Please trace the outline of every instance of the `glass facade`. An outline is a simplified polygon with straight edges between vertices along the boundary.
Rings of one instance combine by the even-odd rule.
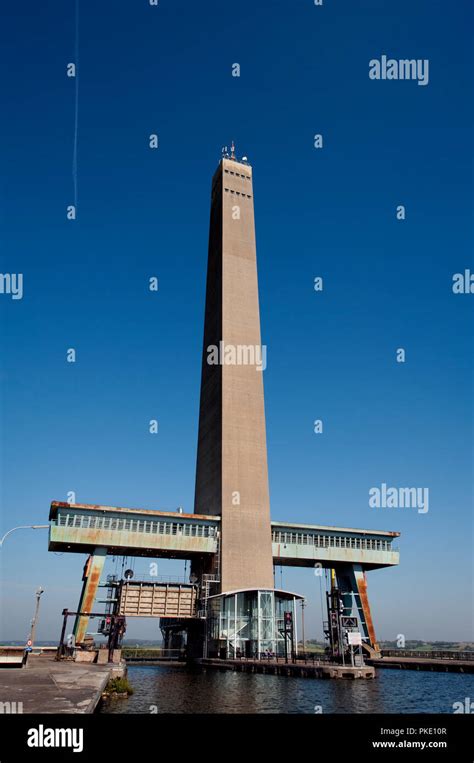
[[[244,590],[212,597],[208,601],[207,644],[207,656],[231,659],[243,657],[252,658],[273,655],[284,656],[285,650],[284,612],[292,612],[294,650],[297,651],[296,603],[301,597],[283,591],[265,590]],[[291,634],[287,634],[286,648],[289,656],[291,653]]]

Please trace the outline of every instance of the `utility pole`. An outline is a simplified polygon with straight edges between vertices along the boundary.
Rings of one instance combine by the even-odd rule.
[[[35,613],[32,621],[31,622],[31,633],[29,641],[31,641],[30,647],[33,648],[35,639],[36,626],[38,621],[39,610],[40,604],[40,598],[44,590],[40,585],[36,591],[36,602]]]

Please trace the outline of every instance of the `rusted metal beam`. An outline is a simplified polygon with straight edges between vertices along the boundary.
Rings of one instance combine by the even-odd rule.
[[[89,613],[92,612],[101,576],[104,566],[105,559],[107,555],[107,548],[100,547],[95,549],[88,559],[84,568],[83,581],[83,586],[78,607],[79,612]],[[73,631],[77,645],[84,641],[89,620],[89,615],[83,615],[76,618]]]
[[[371,647],[376,651],[379,652],[380,648],[376,640],[375,630],[368,598],[366,575],[364,571],[355,569],[354,574],[356,583],[368,633]]]

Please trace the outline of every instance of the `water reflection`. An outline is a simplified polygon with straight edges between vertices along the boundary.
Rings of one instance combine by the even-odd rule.
[[[378,670],[376,681],[308,679],[212,670],[203,671],[169,666],[129,666],[128,677],[136,692],[128,700],[114,700],[103,706],[101,713],[151,713],[153,705],[158,713],[315,713],[315,706],[321,706],[323,713],[452,713],[452,704],[474,694],[474,679],[471,675],[391,670]]]

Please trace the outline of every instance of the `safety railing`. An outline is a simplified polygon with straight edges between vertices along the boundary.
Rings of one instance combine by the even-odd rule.
[[[280,664],[290,662],[294,664],[302,662],[306,664],[316,665],[322,662],[326,663],[331,661],[331,657],[324,653],[302,653],[300,652],[296,655],[287,654],[288,656],[272,654],[261,652],[260,655],[248,656],[238,654],[224,658],[229,661],[235,660],[241,662],[250,662],[275,663]]]
[[[309,545],[324,549],[332,548],[337,549],[351,549],[377,551],[396,551],[397,549],[392,544],[392,540],[365,538],[360,538],[347,536],[327,535],[312,533],[300,533],[280,531],[272,531],[272,542],[287,545]]]
[[[147,520],[142,520],[108,517],[98,517],[69,513],[58,513],[56,525],[62,527],[123,532],[132,532],[152,534],[191,537],[216,537],[218,527],[208,524],[200,524],[195,522],[187,523]]]

